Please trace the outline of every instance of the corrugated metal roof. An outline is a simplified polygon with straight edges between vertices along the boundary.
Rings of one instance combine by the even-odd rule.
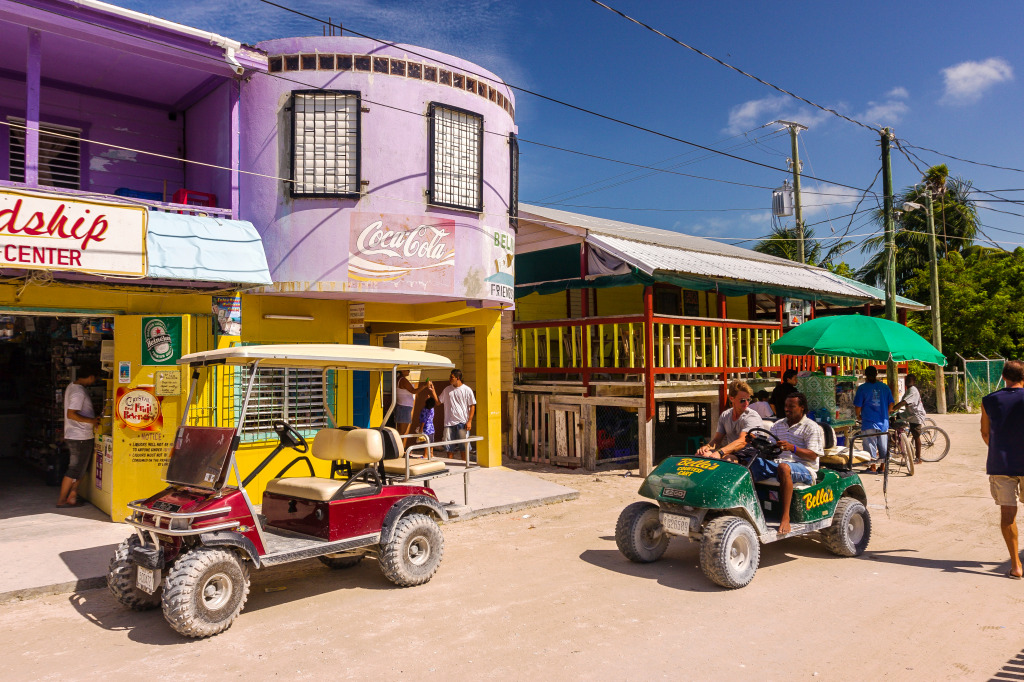
[[[848,284],[837,276],[823,269],[795,265],[790,261],[779,263],[671,247],[591,233],[587,238],[588,243],[612,254],[648,274],[658,271],[674,272],[714,279],[737,280],[808,292],[814,292],[860,300],[871,298],[864,291]]]
[[[839,276],[844,281],[864,291],[879,301],[884,301],[885,297],[885,292],[881,289],[865,283]],[[897,294],[896,299],[898,306],[922,310],[929,310],[930,306],[923,304]]]

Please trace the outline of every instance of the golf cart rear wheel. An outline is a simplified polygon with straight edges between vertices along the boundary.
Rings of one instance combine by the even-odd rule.
[[[870,539],[871,529],[871,520],[868,511],[862,503],[853,497],[844,497],[838,502],[833,518],[833,522],[831,526],[821,531],[822,540],[827,549],[838,556],[849,557],[859,556],[864,552]]]
[[[615,538],[619,551],[628,559],[637,563],[648,563],[660,560],[669,545],[669,537],[662,527],[657,506],[647,502],[639,501],[629,505],[621,512],[616,525]]]
[[[107,579],[108,587],[117,600],[123,605],[130,609],[138,611],[148,610],[158,607],[161,602],[161,589],[159,585],[152,595],[137,587],[137,567],[132,558],[132,552],[134,548],[140,546],[140,540],[134,535],[127,538],[119,544],[110,562]]]
[[[732,589],[746,586],[753,578],[759,564],[760,544],[754,528],[746,519],[733,516],[724,516],[713,519],[705,527],[701,543],[700,558],[701,568],[707,577],[720,586]]]
[[[247,564],[238,554],[227,549],[212,547],[200,547],[189,552],[179,559],[168,572],[162,602],[165,617],[174,630],[187,637],[206,637],[218,634],[228,628],[242,610],[248,597],[250,584]]]
[[[442,559],[444,550],[444,537],[436,522],[431,518],[422,514],[410,514],[398,522],[387,544],[381,546],[379,561],[382,572],[388,580],[401,587],[415,586],[428,582],[436,571]]]
[[[321,562],[332,569],[345,569],[353,567],[360,563],[363,558],[362,554],[350,555],[334,554],[336,555],[322,555],[318,557]]]

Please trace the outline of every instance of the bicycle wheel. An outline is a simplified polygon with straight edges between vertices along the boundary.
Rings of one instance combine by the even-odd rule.
[[[907,432],[901,432],[899,436],[903,453],[903,458],[908,470],[908,476],[913,476],[915,472],[915,449],[912,439]]]
[[[937,462],[941,460],[948,454],[950,446],[950,442],[948,434],[943,430],[936,426],[929,426],[922,429],[921,438],[921,457],[923,461],[930,462]]]

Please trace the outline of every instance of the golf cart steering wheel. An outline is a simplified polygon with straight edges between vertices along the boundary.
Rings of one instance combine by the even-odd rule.
[[[768,430],[760,427],[756,427],[747,431],[746,442],[758,452],[757,457],[751,457],[746,466],[749,469],[753,461],[758,457],[768,460],[773,460],[777,458],[781,452],[781,448],[778,445],[778,439]]]
[[[281,441],[282,445],[293,448],[300,453],[304,454],[309,452],[309,445],[305,438],[285,420],[275,420],[273,423],[273,428]]]

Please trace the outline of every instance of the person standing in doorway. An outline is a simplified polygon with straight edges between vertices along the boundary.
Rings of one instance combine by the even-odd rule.
[[[468,438],[475,412],[476,399],[473,392],[462,380],[463,375],[460,369],[453,369],[450,374],[449,385],[443,390],[439,396],[435,393],[432,383],[428,384],[431,395],[444,409],[444,441]],[[463,451],[465,460],[468,467],[469,459],[469,444],[461,444],[444,446],[449,453]]]
[[[788,396],[797,391],[798,373],[796,369],[789,369],[784,372],[782,380],[774,389],[769,400],[776,417],[781,418],[785,412],[785,402]]]
[[[396,390],[396,399],[395,422],[400,435],[407,435],[410,431],[414,408],[418,394],[429,389],[426,382],[416,386],[409,380],[410,370],[400,370]]]
[[[870,471],[877,473],[880,462],[884,467],[884,459],[887,454],[887,450],[890,408],[894,402],[891,391],[885,383],[877,381],[877,368],[869,365],[865,371],[866,383],[860,385],[855,394],[854,401],[857,417],[861,422],[861,431],[878,430],[884,435],[866,436],[861,440],[865,449],[871,457]]]
[[[1024,481],[1024,440],[1021,436],[1024,425],[1024,365],[1019,361],[1012,360],[1006,362],[1002,371],[1005,387],[984,397],[982,401],[981,424],[981,435],[988,448],[986,471],[989,476],[991,493],[1000,510],[1000,529],[1010,555],[1010,569],[1006,574],[1007,578],[1020,579],[1024,572],[1019,554],[1016,515]]]
[[[78,498],[78,487],[80,479],[89,466],[94,446],[94,427],[100,423],[100,419],[96,416],[87,388],[100,380],[100,367],[93,363],[86,363],[79,367],[76,380],[68,385],[65,391],[63,403],[64,413],[64,438],[70,453],[69,464],[62,482],[57,507],[61,508],[81,506],[82,502]]]

